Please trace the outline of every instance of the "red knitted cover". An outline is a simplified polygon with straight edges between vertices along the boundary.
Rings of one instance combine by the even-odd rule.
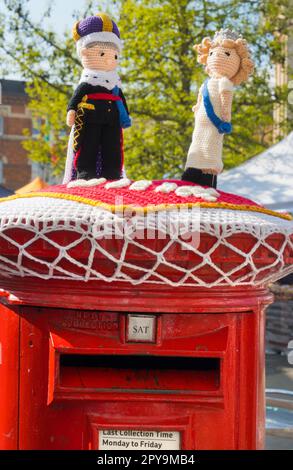
[[[117,204],[117,198],[121,198],[119,204],[146,207],[150,205],[156,205],[167,204],[165,205],[205,202],[201,198],[194,196],[183,197],[176,195],[174,191],[167,194],[160,192],[154,192],[155,188],[165,182],[173,182],[180,186],[184,186],[188,185],[199,186],[192,183],[178,180],[155,180],[153,184],[146,189],[141,191],[134,190],[130,190],[129,187],[106,189],[104,184],[92,187],[85,187],[67,188],[66,185],[58,185],[45,188],[42,192],[49,192],[63,194],[67,194],[105,203],[111,205]],[[215,203],[210,203],[211,206],[216,205],[219,203],[224,203],[236,205],[251,206],[261,207],[260,205],[249,199],[236,195],[224,192],[217,189],[220,195]]]

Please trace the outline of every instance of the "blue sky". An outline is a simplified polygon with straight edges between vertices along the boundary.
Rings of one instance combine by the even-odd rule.
[[[30,11],[31,15],[34,20],[39,20],[42,16],[43,13],[50,4],[53,4],[52,17],[49,22],[54,28],[58,33],[62,33],[64,29],[72,27],[72,13],[77,10],[81,11],[85,8],[86,0],[54,0],[53,2],[48,0],[30,0]]]
[[[51,18],[48,22],[56,32],[61,33],[66,29],[71,29],[73,25],[72,14],[77,11],[82,12],[84,11],[88,2],[87,0],[29,0],[28,7],[31,18],[36,21],[40,20],[48,5],[53,5]],[[92,13],[95,13],[99,11],[104,11],[113,2],[105,0],[93,1],[94,7]],[[0,3],[0,11],[5,11],[5,7]]]
[[[54,1],[46,0],[30,0],[30,10],[32,18],[36,20],[40,19],[43,13],[50,4],[53,4],[52,17],[48,24],[51,23],[54,28],[58,33],[62,33],[64,29],[72,27],[72,15],[74,11],[82,11],[85,7],[88,1],[84,0],[52,0]],[[103,3],[105,5],[112,2],[93,2],[97,5],[96,9],[100,12],[99,4]]]

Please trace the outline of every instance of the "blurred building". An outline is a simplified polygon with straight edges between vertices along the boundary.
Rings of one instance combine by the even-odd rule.
[[[281,36],[280,40],[285,58],[285,62],[282,64],[276,64],[274,69],[275,73],[275,87],[281,87],[288,86],[289,90],[289,94],[292,89],[292,81],[291,76],[293,65],[292,51],[293,49],[293,37]],[[283,103],[281,104],[275,104],[274,109],[274,118],[273,141],[276,142],[281,138],[285,136],[288,130],[287,127],[289,118],[291,119],[288,103]]]
[[[283,34],[277,35],[282,53],[285,58],[284,62],[275,64],[274,71],[274,82],[276,87],[288,87],[288,103],[276,104],[275,103],[273,116],[274,118],[273,141],[276,142],[285,136],[292,128],[292,107],[293,103],[291,98],[293,90],[293,27],[291,26],[289,35],[285,35]],[[292,12],[293,6],[293,0],[290,0],[288,12],[283,12],[283,14],[288,16]]]
[[[28,106],[28,97],[25,91],[25,85],[24,81],[8,80],[1,79],[0,82],[0,172],[0,183],[6,187],[14,190],[27,183],[31,180],[31,176],[32,170],[31,163],[27,158],[27,152],[22,148],[23,132],[24,128],[32,129],[32,122]]]
[[[274,303],[267,308],[266,321],[266,348],[271,352],[284,353],[288,353],[289,342],[292,341],[293,335],[293,319],[292,315],[293,307],[293,291],[292,276],[288,276],[282,281],[288,283],[284,285],[280,283],[271,285],[271,290],[274,295]]]
[[[28,105],[28,96],[25,90],[25,82],[23,81],[0,79],[0,184],[12,190],[16,190],[39,178],[51,184],[58,183],[60,178],[54,177],[50,165],[41,163],[33,162],[27,158],[27,154],[22,145],[23,140],[26,138],[23,134],[23,129],[29,129],[33,137],[37,138],[39,133],[38,126],[34,125]]]

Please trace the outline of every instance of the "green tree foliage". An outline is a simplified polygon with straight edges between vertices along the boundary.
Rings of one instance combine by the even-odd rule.
[[[47,20],[51,17],[51,8],[45,12],[41,21],[37,22],[32,21],[28,12],[28,1],[5,1],[6,10],[0,19],[0,51],[1,75],[5,77],[7,69],[17,72],[27,81],[26,90],[30,99],[29,105],[33,119],[33,126],[37,132],[36,136],[30,138],[30,131],[25,128],[24,133],[28,138],[22,143],[32,161],[51,165],[53,174],[57,175],[63,172],[67,146],[68,132],[65,124],[67,103],[71,92],[69,84],[76,81],[80,69],[79,62],[76,56],[70,32],[66,32],[63,37],[59,38],[54,30],[45,25]],[[13,72],[7,75],[13,79]]]
[[[124,52],[121,66],[121,75],[133,119],[133,127],[125,131],[125,148],[127,171],[131,177],[158,178],[166,175],[170,176],[179,175],[184,165],[193,130],[193,116],[191,109],[196,100],[197,89],[205,78],[203,67],[197,63],[192,46],[222,27],[228,27],[240,31],[249,42],[256,62],[256,72],[249,82],[240,86],[235,93],[232,116],[234,132],[225,138],[224,155],[226,169],[235,166],[272,143],[273,107],[275,103],[286,103],[288,91],[284,88],[272,89],[273,61],[284,62],[284,48],[280,46],[280,34],[284,37],[292,26],[290,22],[290,0],[254,0],[250,2],[235,0],[134,0],[120,0],[112,3],[112,12],[118,21],[124,43]],[[65,124],[66,106],[74,84],[78,82],[81,70],[70,33],[66,31],[61,38],[47,26],[47,20],[52,16],[50,8],[45,12],[42,20],[37,23],[32,21],[28,12],[28,2],[23,0],[4,0],[7,10],[5,18],[0,19],[0,61],[3,69],[19,70],[28,83],[27,89],[31,99],[30,108],[39,125],[40,134],[37,138],[25,140],[24,145],[33,161],[50,162],[56,174],[62,172],[64,165],[68,131]],[[79,18],[106,8],[102,3],[90,2],[81,14],[76,13],[75,18]]]

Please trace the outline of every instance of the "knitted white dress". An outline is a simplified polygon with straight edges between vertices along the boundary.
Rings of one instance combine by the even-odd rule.
[[[185,168],[195,168],[203,170],[209,170],[206,172],[218,174],[222,172],[223,166],[222,158],[223,138],[223,134],[220,134],[217,129],[207,116],[202,97],[203,84],[199,90],[200,98],[200,105],[195,115],[195,124],[192,138],[192,142],[189,149]],[[220,94],[224,91],[233,91],[233,83],[226,77],[220,78],[210,78],[208,84],[208,89],[211,101],[216,115],[221,118],[222,112]]]

